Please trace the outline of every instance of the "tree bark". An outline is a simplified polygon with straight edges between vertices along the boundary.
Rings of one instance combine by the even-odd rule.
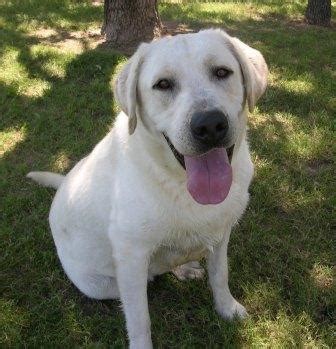
[[[311,24],[325,26],[330,26],[331,16],[331,0],[308,0],[308,4],[306,10],[306,14],[305,16],[308,23]]]
[[[157,8],[157,0],[104,0],[104,21],[102,29],[102,34],[106,34],[106,40],[108,45],[123,52],[128,51],[131,53],[141,42],[147,42],[160,35],[162,29],[162,25]]]

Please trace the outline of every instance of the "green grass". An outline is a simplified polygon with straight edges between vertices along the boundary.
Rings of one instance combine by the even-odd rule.
[[[306,1],[274,1],[259,0],[206,3],[185,1],[181,4],[162,2],[160,9],[163,19],[194,27],[223,26],[230,32],[263,52],[271,71],[268,91],[249,120],[251,148],[257,172],[251,188],[251,200],[248,210],[233,234],[230,244],[230,283],[233,294],[249,309],[250,317],[247,321],[230,323],[222,320],[215,312],[207,280],[180,283],[170,275],[161,276],[148,287],[154,347],[188,348],[219,347],[322,348],[335,347],[336,298],[335,271],[336,242],[332,222],[335,218],[336,36],[334,29],[309,27],[301,23]],[[66,277],[58,261],[47,221],[48,214],[54,191],[36,186],[24,178],[25,174],[32,169],[66,172],[96,144],[108,130],[117,111],[110,87],[110,81],[118,64],[126,58],[102,48],[91,48],[94,37],[87,34],[99,28],[102,18],[102,6],[94,6],[91,1],[43,0],[0,1],[0,234],[1,262],[0,269],[0,347],[53,347],[123,348],[127,342],[123,315],[118,301],[92,301],[80,294]]]

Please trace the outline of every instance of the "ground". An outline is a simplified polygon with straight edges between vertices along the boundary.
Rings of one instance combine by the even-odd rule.
[[[310,27],[303,23],[305,0],[274,0],[228,1],[224,3],[206,3],[161,1],[160,12],[168,27],[186,31],[212,26],[221,26],[263,52],[270,69],[269,89],[249,119],[250,141],[256,172],[251,189],[251,200],[248,210],[234,231],[230,245],[230,283],[232,292],[248,309],[250,316],[245,322],[226,322],[216,314],[206,279],[181,282],[171,275],[160,276],[149,286],[149,300],[154,345],[159,348],[252,347],[283,348],[287,347],[322,348],[335,348],[335,311],[336,306],[335,273],[335,194],[336,33],[333,28]],[[99,31],[103,14],[101,1],[39,0],[8,0],[0,3],[0,230],[1,257],[0,262],[0,347],[53,347],[124,348],[127,340],[123,315],[118,301],[93,301],[80,294],[66,277],[58,261],[47,220],[54,191],[40,187],[26,180],[25,174],[32,170],[50,170],[65,173],[101,139],[111,126],[117,110],[110,87],[111,78],[126,58],[103,47]]]

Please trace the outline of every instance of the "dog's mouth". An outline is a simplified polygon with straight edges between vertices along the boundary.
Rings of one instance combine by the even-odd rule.
[[[204,154],[197,156],[184,156],[178,152],[168,137],[164,133],[164,136],[169,146],[175,157],[181,165],[186,170],[187,180],[187,189],[196,202],[204,205],[209,204],[218,204],[225,200],[229,192],[232,182],[232,173],[231,162],[234,149],[234,145],[228,148],[215,148]]]
[[[168,137],[164,134],[163,135],[167,142],[173,154],[177,160],[184,169],[186,169],[185,164],[184,156],[176,150],[176,149]],[[226,150],[230,165],[231,163],[235,144],[234,144],[230,147],[224,149]]]

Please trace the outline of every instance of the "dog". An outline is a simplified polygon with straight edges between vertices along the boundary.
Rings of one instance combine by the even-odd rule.
[[[242,215],[249,200],[248,189],[254,173],[247,140],[247,116],[266,89],[268,69],[261,53],[221,30],[210,29],[195,33],[166,37],[141,45],[118,75],[115,82],[114,95],[122,110],[118,116],[112,129],[100,143],[65,176],[48,172],[30,172],[27,176],[43,185],[57,188],[50,212],[49,221],[58,255],[66,274],[82,293],[93,299],[121,299],[126,319],[130,348],[136,349],[152,348],[146,283],[157,275],[171,271],[180,279],[202,277],[203,271],[198,260],[206,258],[210,285],[213,292],[216,309],[223,318],[230,319],[236,316],[242,318],[247,315],[245,308],[232,296],[228,286],[227,247],[231,229]]]

